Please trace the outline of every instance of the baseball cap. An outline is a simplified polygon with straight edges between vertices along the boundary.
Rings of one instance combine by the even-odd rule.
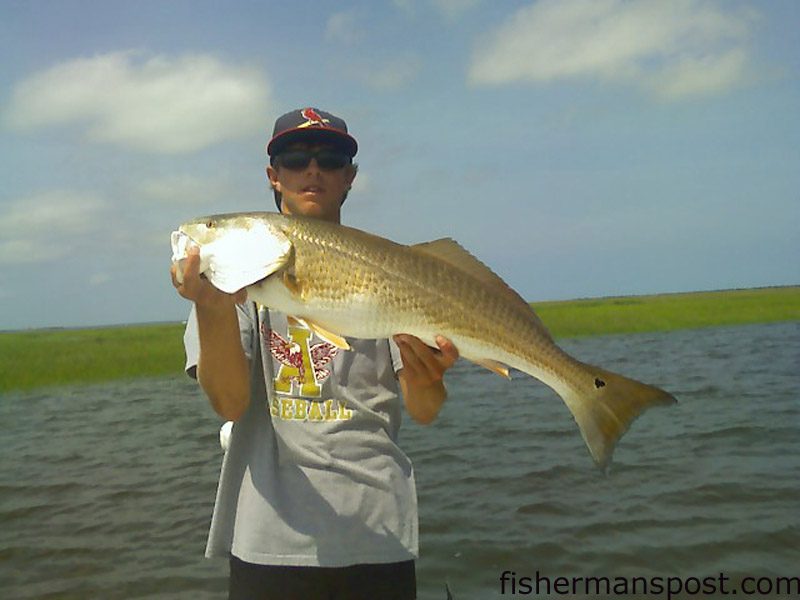
[[[279,117],[275,123],[272,137],[267,146],[267,155],[273,156],[279,153],[289,144],[300,141],[317,140],[332,144],[352,158],[357,153],[358,145],[355,139],[349,135],[345,121],[339,117],[327,112],[314,108],[309,107],[291,111]]]

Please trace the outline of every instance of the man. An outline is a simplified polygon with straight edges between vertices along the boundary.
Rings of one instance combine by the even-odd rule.
[[[180,294],[195,303],[186,329],[187,372],[197,378],[217,414],[235,423],[223,463],[206,554],[230,557],[229,599],[409,600],[416,597],[414,560],[418,553],[417,502],[412,465],[397,443],[402,404],[419,423],[431,423],[447,398],[442,376],[459,356],[451,341],[437,337],[438,351],[407,334],[388,340],[348,340],[353,350],[341,351],[289,316],[245,302],[247,293],[224,294],[198,275],[199,257],[195,249],[185,263],[183,284],[173,281]],[[341,207],[358,171],[352,160],[359,149],[342,118],[308,107],[278,117],[267,151],[271,161],[266,171],[279,209],[285,215],[303,215],[339,223]]]

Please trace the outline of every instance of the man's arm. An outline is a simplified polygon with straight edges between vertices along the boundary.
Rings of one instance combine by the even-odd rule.
[[[439,350],[432,349],[418,338],[410,335],[402,334],[393,337],[400,351],[404,367],[397,373],[406,408],[414,420],[422,424],[429,424],[436,418],[447,396],[447,392],[443,382],[444,373],[458,360],[458,352],[453,343],[441,336],[437,336],[436,340]]]
[[[212,407],[223,419],[236,421],[243,415],[249,404],[249,366],[242,346],[235,303],[245,300],[247,294],[243,291],[232,294],[227,294],[216,289],[204,278],[199,275],[199,250],[195,247],[190,250],[184,266],[183,283],[177,283],[175,265],[171,269],[173,284],[181,295],[195,303],[200,347],[197,374],[198,381],[208,397]]]

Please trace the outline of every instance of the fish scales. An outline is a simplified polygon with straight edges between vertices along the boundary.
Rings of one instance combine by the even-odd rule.
[[[173,253],[177,255],[175,236],[186,236],[206,250],[207,277],[226,292],[246,287],[249,298],[302,320],[324,332],[359,338],[386,338],[398,333],[413,334],[434,347],[437,333],[452,340],[462,356],[500,372],[505,364],[535,377],[554,389],[568,405],[595,462],[603,468],[608,464],[616,441],[646,407],[673,403],[676,399],[662,390],[576,360],[558,347],[531,307],[501,279],[452,240],[439,240],[409,247],[353,228],[304,217],[289,217],[273,213],[238,213],[198,218],[183,225],[173,236]]]
[[[496,329],[497,321],[509,324],[491,354],[496,355],[502,348],[510,349],[513,356],[526,356],[526,362],[544,368],[548,363],[540,363],[530,349],[542,336],[532,324],[529,314],[523,314],[513,305],[499,298],[473,277],[431,256],[419,253],[412,248],[371,236],[341,236],[337,230],[327,232],[331,237],[313,236],[305,231],[295,231],[291,227],[284,230],[296,247],[294,272],[306,303],[312,306],[319,302],[343,303],[349,306],[361,295],[383,299],[382,305],[386,310],[385,320],[372,323],[364,322],[365,330],[357,332],[360,337],[387,337],[393,333],[420,328],[420,319],[429,330],[426,341],[432,343],[437,331],[447,329],[452,337],[467,340],[480,339],[480,333],[490,327]],[[320,323],[338,332],[337,323],[324,321]],[[478,355],[473,358],[490,358],[490,355]]]

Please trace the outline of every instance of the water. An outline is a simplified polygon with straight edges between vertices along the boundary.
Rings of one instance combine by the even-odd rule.
[[[679,398],[678,406],[648,411],[623,438],[607,476],[596,470],[564,405],[548,388],[517,373],[512,383],[462,360],[447,377],[451,396],[437,423],[426,428],[405,422],[401,441],[415,462],[420,501],[421,557],[418,569],[420,599],[444,600],[446,580],[457,600],[502,598],[498,579],[505,570],[532,577],[538,572],[547,576],[703,576],[724,573],[734,581],[746,576],[798,576],[800,549],[800,322],[704,330],[566,340],[560,344],[577,357],[667,388]],[[199,599],[225,597],[227,563],[202,558],[221,456],[218,441],[218,421],[192,381],[177,377],[0,396],[0,590],[3,598],[138,598]]]

